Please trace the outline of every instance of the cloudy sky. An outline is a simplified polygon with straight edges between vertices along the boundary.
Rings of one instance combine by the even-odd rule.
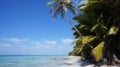
[[[73,39],[74,39],[73,32],[75,32],[70,29],[72,28],[67,21],[63,19],[62,21],[60,17],[57,17],[57,19],[52,20],[51,14],[48,13],[50,8],[51,7],[46,6],[46,3],[51,0],[0,0],[0,55],[67,55],[68,53],[68,52],[72,51],[74,45],[72,45],[70,44]]]

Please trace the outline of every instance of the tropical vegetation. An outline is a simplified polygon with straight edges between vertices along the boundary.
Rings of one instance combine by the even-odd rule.
[[[60,11],[62,16],[66,16],[65,14],[65,10],[63,9],[70,9],[71,12],[76,13],[75,10],[76,10],[75,8],[79,9],[78,13],[75,16],[74,14],[73,20],[77,21],[77,25],[73,26],[73,30],[75,30],[76,31],[72,34],[75,36],[75,44],[73,51],[69,53],[69,55],[80,56],[85,59],[92,59],[94,62],[94,59],[96,63],[101,64],[115,65],[119,65],[120,63],[120,0],[83,0],[76,8],[74,5],[73,7],[74,0],[73,1],[69,0],[52,0],[54,1],[47,3],[53,5],[52,9],[54,13],[53,16],[54,17],[60,13]],[[74,11],[72,10],[73,8],[74,7]],[[59,3],[59,6],[55,6],[58,5]],[[69,4],[69,8],[68,6]]]

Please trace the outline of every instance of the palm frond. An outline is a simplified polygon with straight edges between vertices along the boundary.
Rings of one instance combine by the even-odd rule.
[[[67,4],[67,9],[71,11],[72,13],[72,14],[76,15],[76,9],[73,5],[72,7],[72,4]]]
[[[57,16],[61,11],[61,7],[58,7],[55,11],[53,15],[53,18],[57,17]]]
[[[116,26],[112,26],[108,32],[108,35],[114,35],[118,32],[119,28],[119,27]]]
[[[100,61],[102,59],[103,55],[104,42],[102,42],[98,44],[99,45],[95,47],[92,51],[93,54],[95,59],[97,60],[95,61]]]
[[[82,39],[82,44],[87,44],[93,41],[98,38],[97,36],[89,35],[87,36],[83,36]]]
[[[87,3],[87,5],[84,5],[84,8],[82,8],[83,12],[86,13],[86,12],[89,12],[90,10],[93,10],[93,9],[99,9],[102,8],[101,1],[90,1]],[[98,7],[96,8],[96,7]],[[100,5],[101,5],[101,6]],[[83,7],[83,6],[82,7]]]
[[[89,45],[95,41],[95,43],[98,38],[99,40],[99,37],[90,35],[86,36],[83,36],[81,40],[82,42],[82,44],[80,48],[80,52],[83,51],[84,48],[88,46],[93,47],[93,45]]]
[[[96,35],[102,35],[107,33],[107,27],[105,27],[102,23],[98,23],[92,27],[91,31],[96,33]]]

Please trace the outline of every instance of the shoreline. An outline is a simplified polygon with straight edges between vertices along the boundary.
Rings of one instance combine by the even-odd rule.
[[[61,58],[52,58],[49,60],[56,60],[61,62],[63,63],[59,63],[57,64],[62,65],[66,67],[120,67],[118,66],[106,65],[102,65],[98,66],[92,63],[91,63],[87,60],[81,60],[81,57],[75,56],[67,56],[69,57]]]

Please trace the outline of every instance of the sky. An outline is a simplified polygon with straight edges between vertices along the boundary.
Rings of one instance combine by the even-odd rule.
[[[56,18],[58,19],[53,19],[51,14],[49,14],[49,12],[50,6],[46,6],[46,3],[51,0],[0,0],[0,55],[68,55],[69,52],[73,50],[74,45],[70,43],[74,40],[73,32],[75,31],[71,30],[71,28],[72,28],[68,22],[64,19],[62,19],[59,17]]]

